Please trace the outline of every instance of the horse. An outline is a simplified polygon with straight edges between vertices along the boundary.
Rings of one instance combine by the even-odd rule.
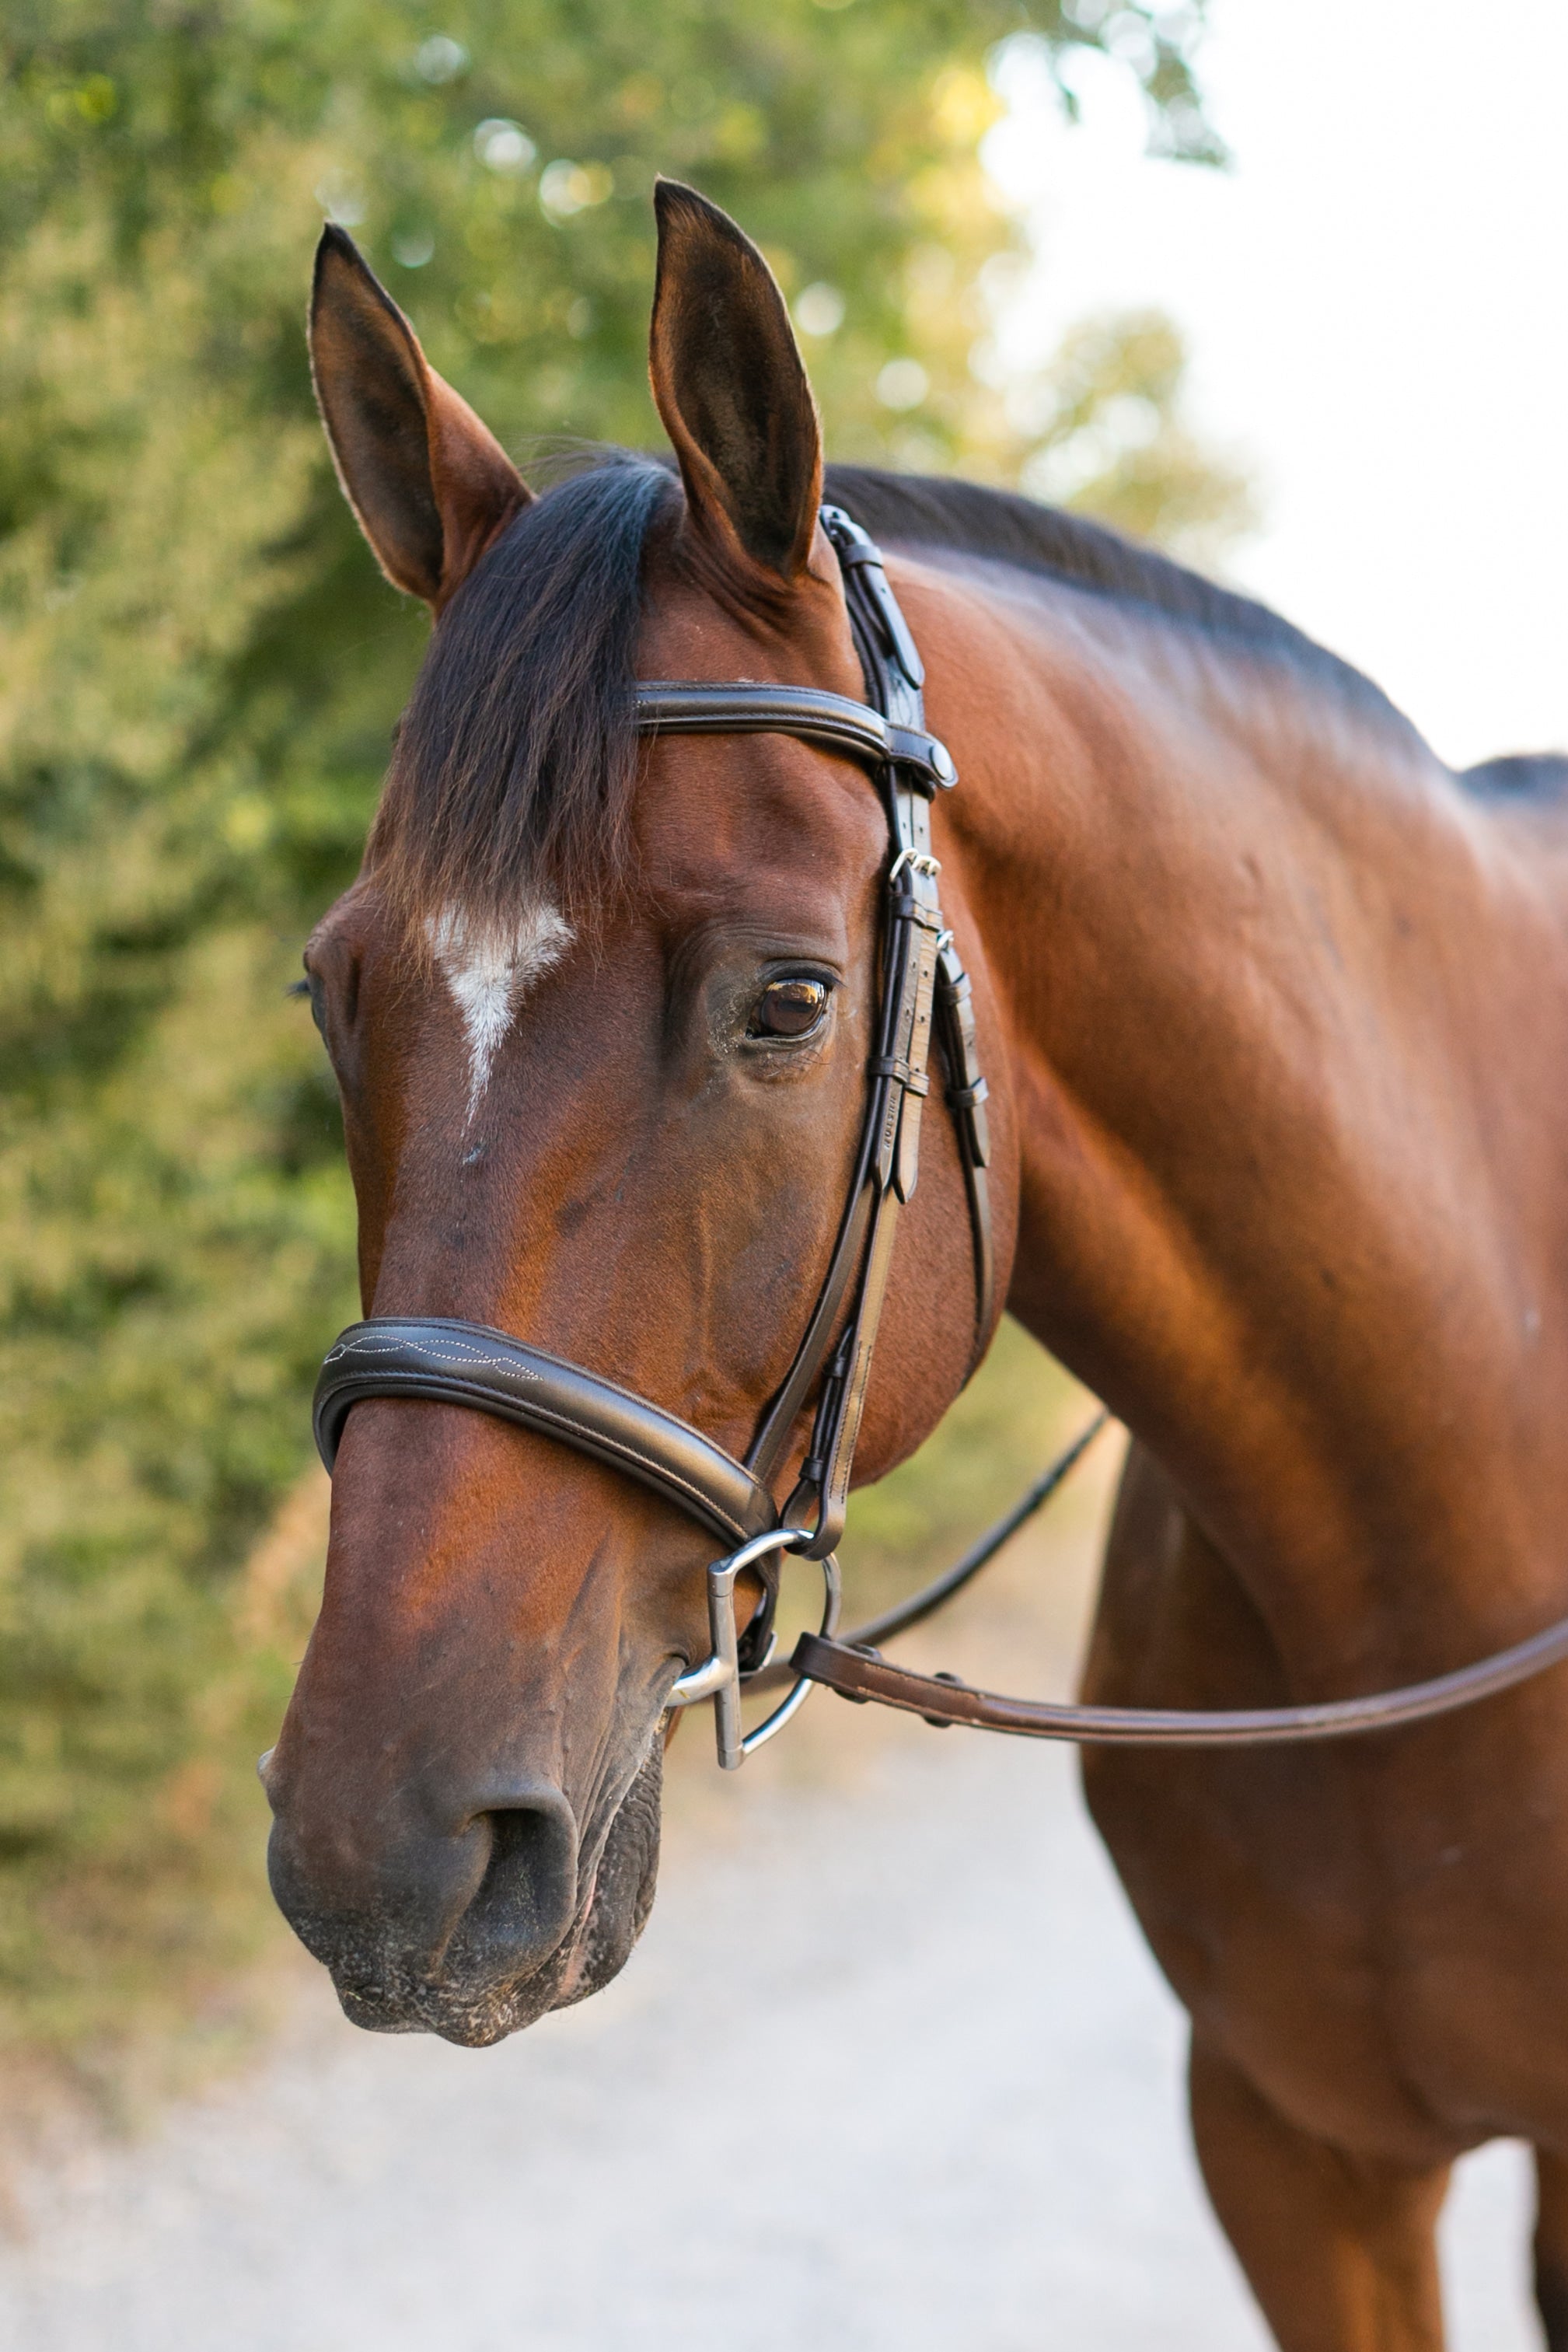
[[[1333,1700],[1457,1667],[1568,1612],[1568,1186],[1567,761],[1542,756],[1454,774],[1375,687],[1270,613],[1088,522],[979,486],[835,466],[825,492],[874,538],[926,666],[926,709],[960,776],[930,812],[946,918],[967,963],[988,1101],[997,1319],[1003,1303],[1131,1432],[1084,1678],[1092,1701],[1223,1707]],[[316,390],[340,482],[387,576],[435,615],[358,878],[310,938],[306,981],[340,1087],[366,1315],[455,1318],[516,1335],[630,1388],[739,1457],[784,1381],[835,1245],[873,1040],[887,825],[860,763],[789,733],[638,736],[638,679],[733,680],[862,696],[839,556],[824,532],[821,432],[785,302],[755,246],[706,198],[661,183],[650,380],[674,462],[613,452],[535,496],[341,233],[323,236],[309,321]],[[1086,1796],[1152,1948],[1191,2018],[1190,2116],[1207,2189],[1283,2352],[1435,2352],[1443,2336],[1433,2229],[1454,2158],[1499,2134],[1535,2148],[1537,2298],[1552,2352],[1568,2348],[1568,1717],[1551,1674],[1461,1714],[1342,1747],[1087,1758]],[[277,1897],[359,2025],[482,2046],[602,1987],[627,1960],[653,1899],[668,1695],[707,1648],[702,1529],[604,1462],[450,1401],[368,1396],[341,1431],[323,1603],[266,1778]],[[892,1263],[856,1475],[880,1477],[933,1431],[975,1360],[975,1280],[959,1142],[934,1116]],[[780,1472],[800,1466],[811,1419],[802,1399]],[[765,1605],[757,1574],[740,1579],[741,1618]]]

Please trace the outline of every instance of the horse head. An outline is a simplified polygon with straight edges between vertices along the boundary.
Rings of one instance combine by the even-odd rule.
[[[449,1317],[514,1335],[638,1392],[742,1457],[786,1377],[832,1258],[859,1145],[877,1010],[879,916],[889,861],[887,819],[862,765],[788,734],[637,738],[636,678],[765,681],[864,696],[838,556],[822,531],[819,420],[781,296],[758,250],[703,198],[663,184],[651,345],[653,392],[679,468],[617,455],[535,497],[480,420],[428,365],[410,326],[340,231],[323,236],[310,320],[317,393],[342,486],[387,576],[436,616],[358,881],[319,926],[305,956],[310,999],[341,1090],[368,1317]],[[623,1964],[653,1899],[665,1706],[674,1678],[708,1652],[703,1530],[614,1468],[487,1414],[400,1396],[355,1403],[340,1437],[323,1607],[267,1776],[277,1896],[358,2023],[484,2044],[599,1988]],[[950,1133],[934,1134],[905,1223],[860,1440],[859,1475],[880,1475],[927,1434],[964,1380],[974,1349],[974,1286],[963,1175]],[[918,628],[939,635],[956,592],[912,566],[900,581]],[[941,812],[948,920],[967,921],[969,876],[960,823]],[[962,659],[933,682],[960,722],[984,689]],[[790,1420],[774,1482],[786,1494],[810,1428],[809,1395]],[[982,966],[976,975],[982,1032],[997,1022]]]

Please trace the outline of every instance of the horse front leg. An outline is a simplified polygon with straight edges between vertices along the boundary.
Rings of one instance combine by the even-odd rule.
[[[1537,2182],[1537,2216],[1533,2245],[1534,2291],[1548,2352],[1568,2352],[1568,2158],[1558,2153],[1539,2147],[1534,2154]]]
[[[1282,2352],[1442,2352],[1444,2334],[1434,2230],[1449,2178],[1447,2165],[1414,2172],[1355,2157],[1311,2137],[1282,2118],[1235,2066],[1195,2038],[1188,2070],[1194,2141],[1210,2199]]]

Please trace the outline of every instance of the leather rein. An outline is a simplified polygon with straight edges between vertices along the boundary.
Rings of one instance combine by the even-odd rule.
[[[665,1697],[670,1709],[713,1698],[719,1763],[731,1769],[784,1727],[815,1684],[925,1719],[1063,1741],[1188,1747],[1301,1743],[1396,1727],[1474,1703],[1568,1657],[1568,1620],[1478,1664],[1419,1685],[1332,1704],[1222,1712],[1090,1707],[1007,1697],[891,1664],[875,1645],[931,1614],[963,1588],[1059,1486],[1110,1419],[1102,1411],[1013,1508],[951,1570],[892,1611],[837,1639],[840,1587],[835,1550],[844,1525],[854,1454],[901,1211],[915,1192],[934,1033],[940,1048],[968,1204],[975,1272],[975,1365],[988,1344],[997,1307],[988,1169],[990,1150],[969,982],[941,915],[928,818],[932,798],[958,781],[950,753],[925,727],[923,665],[874,544],[841,509],[823,507],[821,519],[842,569],[847,608],[868,691],[864,704],[819,688],[744,682],[638,682],[634,719],[640,734],[783,732],[858,761],[877,782],[892,842],[879,947],[880,1010],[860,1144],[834,1249],[803,1338],[742,1462],[680,1418],[603,1377],[488,1327],[447,1318],[375,1317],[347,1328],[326,1355],[314,1398],[313,1433],[329,1473],[353,1403],[378,1395],[463,1405],[558,1440],[643,1484],[727,1547],[706,1572],[712,1655],[676,1677]],[[770,1664],[780,1556],[788,1551],[820,1563],[827,1596],[819,1632],[801,1635],[786,1666]],[[771,1485],[812,1391],[818,1399],[806,1457],[781,1513]],[[792,1683],[784,1702],[750,1733],[741,1731],[740,1696]],[[762,1577],[765,1598],[742,1633],[736,1628],[735,1584],[748,1569]]]

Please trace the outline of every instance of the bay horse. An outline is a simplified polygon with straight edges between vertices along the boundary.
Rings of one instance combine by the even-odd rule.
[[[931,814],[945,910],[970,971],[989,1102],[998,1298],[1132,1431],[1085,1679],[1095,1701],[1213,1707],[1334,1699],[1458,1667],[1568,1612],[1567,761],[1518,758],[1454,775],[1374,687],[1270,613],[1087,523],[979,487],[837,467],[827,492],[876,539],[927,667],[927,709],[961,776]],[[862,767],[820,745],[768,734],[637,739],[635,679],[752,680],[862,695],[839,564],[818,518],[825,483],[817,415],[783,300],[756,247],[703,197],[662,183],[651,382],[675,466],[615,455],[535,497],[339,230],[322,238],[310,321],[317,392],[341,483],[388,577],[436,616],[359,877],[308,942],[308,986],[341,1088],[366,1314],[479,1321],[622,1381],[738,1455],[780,1383],[823,1277],[860,1129],[887,828]],[[1089,1758],[1088,1798],[1156,1957],[1191,2016],[1191,2121],[1210,2196],[1284,2352],[1431,2352],[1443,2339],[1433,2228],[1454,2158],[1505,2133],[1537,2151],[1537,2297],[1553,2352],[1568,2347],[1568,1719],[1552,1674],[1456,1717],[1345,1748]],[[325,1599],[267,1778],[277,1895],[357,2023],[483,2045],[597,1990],[625,1962],[653,1898],[666,1695],[706,1648],[702,1532],[604,1464],[456,1404],[378,1397],[354,1405],[338,1454]],[[952,1129],[934,1117],[893,1265],[857,1473],[879,1477],[930,1433],[970,1370],[976,1298],[963,1172]]]

